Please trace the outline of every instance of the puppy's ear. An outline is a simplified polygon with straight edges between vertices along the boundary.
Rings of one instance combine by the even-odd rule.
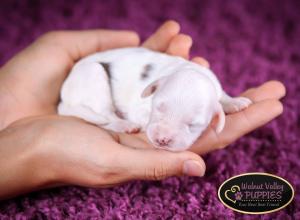
[[[219,133],[224,129],[225,123],[225,114],[221,104],[218,101],[216,110],[217,120],[218,120],[215,126],[215,129],[217,133]]]
[[[156,80],[148,85],[143,91],[141,97],[144,98],[145,98],[151,95],[157,90],[159,86],[161,86],[164,81],[165,81],[166,77],[167,76],[163,77],[159,79]]]

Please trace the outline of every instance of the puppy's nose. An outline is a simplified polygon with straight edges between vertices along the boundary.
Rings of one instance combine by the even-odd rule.
[[[161,147],[165,147],[169,145],[172,141],[172,139],[171,138],[167,138],[166,137],[162,138],[156,139],[156,143]]]

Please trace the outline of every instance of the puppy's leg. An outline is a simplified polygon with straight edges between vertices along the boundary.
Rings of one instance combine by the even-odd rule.
[[[118,119],[114,121],[104,125],[99,125],[100,127],[117,132],[133,133],[137,133],[141,130],[140,126],[136,124],[126,120],[120,119]]]
[[[70,106],[63,103],[60,103],[58,107],[59,114],[61,115],[65,115],[78,117],[83,119],[88,122],[95,124],[100,127],[117,132],[136,133],[140,131],[140,129],[139,125],[133,123],[125,120],[121,119],[114,114],[108,111],[104,110],[101,114],[97,113],[96,113],[88,107],[79,105],[74,106]]]
[[[251,100],[245,97],[231,97],[228,95],[223,91],[222,98],[221,96],[220,102],[222,106],[225,113],[234,113],[242,110],[248,107],[252,102]]]
[[[111,92],[109,75],[101,64],[97,63],[84,63],[74,67],[72,71],[63,86],[61,95],[62,101],[58,107],[58,114],[76,116],[104,128],[118,132],[124,132],[131,133],[138,132],[140,128],[138,125],[120,118],[116,114]]]

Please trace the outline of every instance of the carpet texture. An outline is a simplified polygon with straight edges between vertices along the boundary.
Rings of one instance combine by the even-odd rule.
[[[95,28],[132,29],[140,33],[143,39],[151,33],[166,19],[175,19],[181,23],[183,32],[191,35],[194,40],[193,55],[204,55],[211,63],[212,68],[218,75],[224,87],[229,93],[236,95],[248,87],[255,86],[272,79],[281,80],[287,87],[287,95],[284,99],[284,114],[265,126],[240,139],[226,148],[205,156],[207,171],[204,178],[172,178],[159,182],[136,181],[110,189],[94,189],[75,187],[66,187],[41,191],[0,202],[0,219],[173,219],[300,219],[300,148],[298,139],[300,134],[300,104],[299,100],[300,84],[300,6],[299,1],[260,1],[256,0],[242,1],[182,1],[178,0],[166,1],[110,0],[104,1],[67,1],[53,0],[48,5],[46,1],[30,0],[19,1],[2,0],[0,4],[0,61],[1,65],[40,34],[53,29],[80,29]],[[269,172],[285,178],[294,186],[296,193],[294,201],[284,209],[275,213],[257,216],[239,214],[223,206],[217,198],[217,189],[224,180],[234,175],[253,171]]]

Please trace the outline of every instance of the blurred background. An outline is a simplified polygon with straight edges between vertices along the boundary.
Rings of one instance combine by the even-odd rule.
[[[0,203],[0,219],[17,218],[57,219],[66,218],[84,219],[88,218],[121,219],[240,219],[257,219],[257,217],[239,214],[224,207],[217,199],[217,189],[225,179],[244,172],[259,171],[272,173],[283,177],[290,181],[295,188],[296,194],[294,201],[286,208],[278,212],[262,216],[261,219],[300,219],[300,197],[298,193],[300,189],[300,142],[297,138],[300,134],[300,77],[300,1],[260,0],[243,0],[239,1],[219,0],[204,1],[200,0],[122,0],[81,0],[75,1],[47,0],[0,0],[0,66],[17,52],[28,45],[38,36],[48,31],[60,29],[89,29],[93,28],[128,29],[137,31],[143,39],[150,35],[161,23],[168,19],[174,19],[181,24],[183,33],[191,35],[194,42],[192,54],[206,57],[227,91],[233,95],[237,95],[248,87],[256,86],[268,80],[275,79],[282,81],[287,88],[287,95],[283,101],[285,109],[283,115],[267,125],[242,138],[225,149],[214,152],[206,156],[207,172],[205,178],[171,178],[161,182],[133,182],[111,189],[91,189],[75,187],[67,187],[42,191]]]

